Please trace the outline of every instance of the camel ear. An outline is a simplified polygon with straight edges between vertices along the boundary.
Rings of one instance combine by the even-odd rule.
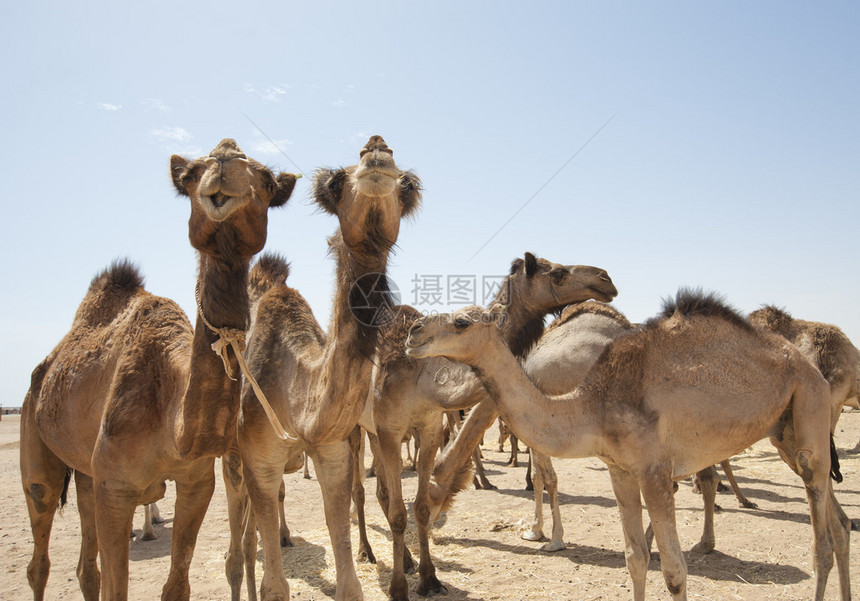
[[[347,175],[344,169],[333,170],[331,169],[320,169],[315,172],[313,183],[313,199],[320,208],[331,215],[337,215],[337,206],[341,198]]]
[[[170,173],[172,181],[179,195],[185,196],[189,196],[188,192],[182,182],[182,176],[185,172],[186,168],[190,161],[182,156],[176,155],[172,155],[170,159]]]
[[[279,174],[276,179],[277,186],[274,195],[269,204],[269,207],[280,207],[287,203],[295,187],[297,181],[297,177],[295,174],[283,172]]]
[[[526,252],[524,261],[525,267],[525,272],[527,277],[530,278],[537,272],[538,268],[538,263],[536,258],[531,252]]]
[[[402,205],[402,216],[407,217],[412,215],[416,212],[420,205],[423,187],[419,177],[413,171],[406,171],[401,173],[399,180],[400,193],[400,197]]]

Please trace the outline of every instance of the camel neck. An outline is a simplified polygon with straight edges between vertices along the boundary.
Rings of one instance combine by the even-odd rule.
[[[339,233],[329,242],[337,260],[337,286],[334,302],[334,310],[324,352],[305,404],[294,419],[296,430],[305,441],[316,445],[345,439],[356,424],[365,404],[370,384],[372,361],[376,349],[379,326],[390,308],[385,278],[388,250],[382,249],[375,253],[360,252],[346,247]]]
[[[541,393],[528,378],[517,360],[506,347],[502,336],[492,336],[481,352],[469,361],[474,371],[495,403],[501,417],[518,438],[545,455],[571,458],[597,455],[597,426],[599,417],[581,389],[556,397],[548,397]]]
[[[249,317],[248,278],[248,261],[233,264],[201,255],[196,290],[198,297],[198,308],[190,361],[188,383],[181,404],[176,431],[176,442],[179,453],[184,457],[220,456],[224,453],[235,432],[239,407],[240,377],[238,362],[232,350],[228,350],[227,367],[212,347],[219,337],[210,327],[235,329],[244,332],[248,326]],[[231,371],[228,377],[226,367]]]

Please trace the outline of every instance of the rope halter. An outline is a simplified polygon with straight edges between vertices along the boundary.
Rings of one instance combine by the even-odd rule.
[[[227,376],[234,381],[238,381],[231,372],[227,351],[228,346],[232,348],[239,364],[242,373],[251,386],[277,436],[283,440],[297,441],[299,439],[285,430],[260,387],[248,368],[244,358],[244,352],[246,348],[246,331],[235,328],[224,327],[218,328],[211,324],[205,316],[202,305],[199,280],[195,289],[195,297],[198,313],[203,322],[218,338],[211,346],[212,350],[221,358]]]

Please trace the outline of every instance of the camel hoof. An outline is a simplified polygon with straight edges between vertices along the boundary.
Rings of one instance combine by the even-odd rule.
[[[313,478],[308,474],[302,476],[304,477],[302,478],[310,480]]]
[[[416,591],[419,595],[426,597],[432,596],[437,594],[442,595],[449,594],[447,589],[434,575],[425,582],[420,583]]]
[[[751,509],[758,509],[758,505],[755,503],[748,500],[743,500],[745,501],[739,502],[739,506],[742,508]]]
[[[550,552],[555,552],[561,550],[565,548],[565,544],[561,541],[551,541],[541,547],[541,551]]]
[[[701,554],[708,554],[714,551],[715,543],[711,542],[707,543],[703,541],[701,541],[693,546],[691,550],[693,552]]]
[[[159,537],[153,533],[152,534],[148,533],[144,533],[141,538],[141,540],[146,541],[155,540]]]
[[[544,538],[542,531],[538,530],[531,529],[526,531],[522,533],[521,538],[525,540],[532,541],[538,541]]]
[[[164,524],[166,521],[166,519],[160,516],[156,517],[154,516],[151,521],[153,525],[158,524]]]
[[[357,561],[360,563],[365,563],[376,564],[377,562],[376,558],[372,551],[366,550],[361,550],[357,556]]]
[[[852,519],[851,522],[851,530],[854,531],[860,531],[860,519]]]
[[[723,511],[722,507],[717,504],[715,504],[714,507],[714,512],[716,513],[720,513]]]
[[[285,536],[280,538],[280,546],[284,548],[288,547],[292,547],[294,546],[290,538]]]

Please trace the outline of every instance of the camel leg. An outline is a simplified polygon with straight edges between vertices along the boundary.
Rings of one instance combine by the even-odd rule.
[[[376,496],[379,504],[387,520],[390,498],[383,463],[376,458],[381,456],[382,452],[380,448],[378,437],[368,432],[368,441],[371,447],[372,455],[374,462],[377,466],[377,485]],[[403,549],[403,570],[404,574],[413,574],[415,571],[415,562],[408,548],[404,544]]]
[[[625,543],[625,560],[633,585],[633,601],[644,601],[647,570],[650,555],[649,546],[645,539],[642,521],[642,506],[639,486],[635,478],[629,473],[614,466],[609,467],[613,489],[620,515]]]
[[[309,464],[310,464],[308,456],[306,452],[304,455],[303,476],[304,479],[311,479]]]
[[[393,541],[392,572],[389,594],[390,601],[408,601],[408,585],[404,574],[405,534],[408,517],[403,499],[401,482],[402,458],[400,454],[402,434],[398,432],[379,429],[378,433],[379,455],[377,455],[377,478],[384,481],[387,502],[383,507],[390,526]],[[380,504],[384,503],[381,497]]]
[[[335,599],[339,601],[356,601],[364,598],[356,572],[352,556],[349,515],[351,499],[353,469],[352,462],[352,453],[348,441],[343,441],[318,447],[311,454],[315,471],[323,495],[324,509],[335,561],[336,573],[336,586]]]
[[[256,464],[255,459],[265,459],[254,454],[243,455],[243,474],[250,500],[252,513],[260,534],[263,556],[264,572],[260,587],[260,596],[263,601],[286,601],[290,599],[289,586],[283,572],[278,526],[278,491],[283,479],[283,467],[286,462],[282,456],[267,458],[265,463]]]
[[[734,476],[729,460],[727,459],[720,463],[732,490],[735,495],[740,507],[750,509],[755,509],[758,507],[756,503],[749,501],[742,492]]]
[[[251,578],[246,582],[250,600],[254,601],[256,597],[255,584],[253,579],[256,556],[252,554],[248,556],[245,552],[243,545],[247,522],[250,515],[250,503],[244,485],[241,459],[238,451],[230,450],[222,458],[222,471],[227,501],[228,520],[230,531],[230,541],[225,560],[225,572],[231,591],[231,601],[240,601],[244,569],[246,576],[249,572],[247,566],[250,562],[250,570]],[[254,532],[254,544],[256,547],[256,532]]]
[[[97,565],[98,543],[96,532],[95,509],[95,501],[92,478],[76,470],[75,475],[75,481],[79,514],[80,515],[82,540],[78,565],[76,570],[80,588],[86,601],[98,601],[100,586],[100,573]]]
[[[512,433],[510,433],[511,449],[511,453],[509,461],[507,465],[513,467],[519,467],[518,458],[519,451],[518,448],[518,438]]]
[[[162,601],[183,601],[190,598],[189,570],[198,534],[215,488],[214,459],[208,458],[200,460],[201,466],[191,472],[194,477],[176,481],[176,499],[171,546],[171,565],[167,581],[162,590]]]
[[[140,495],[140,491],[121,487],[109,488],[105,478],[99,475],[103,472],[94,465],[95,510],[100,564],[102,572],[102,598],[114,601],[126,601],[128,594],[129,546],[127,533],[131,531],[133,519]],[[95,487],[95,482],[102,483]]]
[[[365,513],[365,495],[363,457],[363,444],[364,434],[361,426],[356,426],[348,438],[353,458],[353,482],[352,497],[357,517],[360,541],[357,556],[358,562],[377,563],[367,536]]]
[[[718,480],[717,472],[714,466],[709,466],[695,475],[702,495],[704,508],[704,521],[703,532],[699,542],[692,547],[692,551],[704,554],[710,553],[714,550],[715,546],[714,515],[716,506],[715,502]]]
[[[142,530],[142,540],[156,540],[157,536],[155,533],[153,525],[153,519],[151,506],[155,504],[144,504],[144,518]]]
[[[674,488],[669,469],[665,470],[650,470],[648,477],[639,480],[639,485],[647,507],[661,559],[661,567],[666,585],[674,601],[687,601],[686,586],[687,571],[685,559],[681,549],[675,520]]]
[[[27,576],[35,601],[43,601],[50,568],[48,548],[55,513],[59,505],[64,502],[69,481],[70,471],[43,443],[36,430],[25,399],[21,420],[20,459],[22,480],[34,543],[33,555],[27,569]]]
[[[429,483],[433,468],[436,454],[441,440],[441,424],[436,422],[422,428],[419,438],[422,442],[420,452],[417,456],[418,478],[418,485],[415,502],[413,508],[418,530],[420,550],[419,565],[419,583],[416,590],[419,595],[426,596],[434,594],[447,594],[447,590],[437,578],[435,568],[429,551]]]
[[[544,481],[544,475],[541,462],[531,460],[535,456],[536,452],[530,449],[530,459],[532,470],[531,474],[532,480],[532,486],[534,493],[534,518],[531,529],[524,532],[521,537],[525,540],[534,541],[538,541],[544,538],[543,527],[543,492],[545,488]]]
[[[475,470],[474,484],[476,489],[493,490],[497,489],[497,487],[490,483],[486,476],[481,457],[480,449],[476,446],[472,453],[472,459]]]
[[[290,531],[288,527],[285,515],[285,506],[284,508],[286,492],[283,477],[281,480],[278,495],[279,538],[280,546],[284,548],[293,546]]]
[[[851,600],[850,581],[850,567],[849,558],[850,542],[851,522],[839,504],[831,487],[831,510],[830,514],[831,522],[830,529],[833,537],[840,585],[840,596],[843,601]]]
[[[565,548],[563,540],[563,529],[558,498],[558,479],[551,460],[550,456],[542,456],[545,462],[542,467],[544,474],[544,485],[546,489],[551,510],[553,524],[551,541],[542,546],[541,550],[549,552],[557,551]]]

